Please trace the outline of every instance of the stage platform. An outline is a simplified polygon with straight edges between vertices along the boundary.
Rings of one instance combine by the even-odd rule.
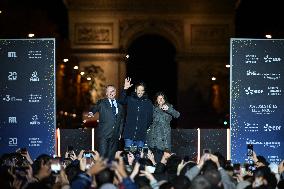
[[[202,154],[204,150],[208,150],[212,152],[219,152],[228,159],[230,159],[230,129],[172,129],[172,151],[178,155],[183,156],[181,157],[188,156],[192,160],[198,160]],[[57,129],[57,154],[63,156],[67,149],[69,145],[73,146],[77,155],[81,149],[87,150],[91,149],[96,150],[95,135],[96,130],[88,128],[89,129]]]

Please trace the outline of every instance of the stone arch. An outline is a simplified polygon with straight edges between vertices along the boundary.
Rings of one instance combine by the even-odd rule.
[[[133,79],[133,83],[140,81],[144,81],[147,85],[147,89],[148,97],[153,100],[154,96],[157,91],[163,91],[174,105],[176,105],[177,101],[177,95],[175,91],[177,90],[177,79],[178,75],[177,71],[178,65],[176,61],[176,49],[172,42],[158,33],[159,34],[154,33],[146,34],[143,33],[143,35],[135,35],[140,37],[137,37],[130,45],[127,49],[127,53],[129,54],[129,59],[127,60],[125,65],[127,77],[131,77]],[[161,76],[161,72],[163,73]]]
[[[177,20],[165,21],[150,21],[146,20],[140,21],[135,20],[133,21],[125,21],[120,23],[120,47],[124,50],[126,50],[132,43],[134,41],[138,38],[144,35],[151,34],[158,35],[163,37],[169,41],[175,48],[177,53],[181,52],[183,48],[184,39],[183,38],[183,26],[181,22]]]

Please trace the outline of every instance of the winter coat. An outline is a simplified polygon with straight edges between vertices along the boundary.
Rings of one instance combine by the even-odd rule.
[[[140,97],[140,99],[134,92],[131,96],[127,96],[126,91],[127,90],[122,90],[122,92],[119,101],[122,104],[127,105],[127,113],[126,120],[124,128],[123,135],[125,139],[139,140],[144,141],[146,140],[146,134],[147,130],[152,122],[153,110],[153,106],[151,101],[145,96]]]
[[[172,105],[168,104],[169,109],[165,111],[160,108],[156,105],[153,112],[153,122],[150,127],[147,136],[147,143],[149,147],[153,148],[155,147],[161,150],[165,150],[166,148],[170,150],[171,150],[171,130],[170,123],[172,119],[172,117],[177,118],[180,116],[180,113],[174,109]]]

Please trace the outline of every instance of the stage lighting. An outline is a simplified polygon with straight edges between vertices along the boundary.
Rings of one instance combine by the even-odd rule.
[[[34,37],[35,35],[33,33],[29,33],[28,36],[30,38]]]

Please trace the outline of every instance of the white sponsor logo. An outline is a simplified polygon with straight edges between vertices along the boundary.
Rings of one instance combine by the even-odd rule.
[[[9,72],[8,79],[10,81],[17,80],[17,72]]]
[[[17,121],[16,117],[8,117],[8,122],[11,123],[17,123]]]
[[[16,58],[17,57],[16,52],[8,52],[8,57],[11,58]]]
[[[16,137],[14,138],[9,138],[9,146],[17,146],[17,138]]]

